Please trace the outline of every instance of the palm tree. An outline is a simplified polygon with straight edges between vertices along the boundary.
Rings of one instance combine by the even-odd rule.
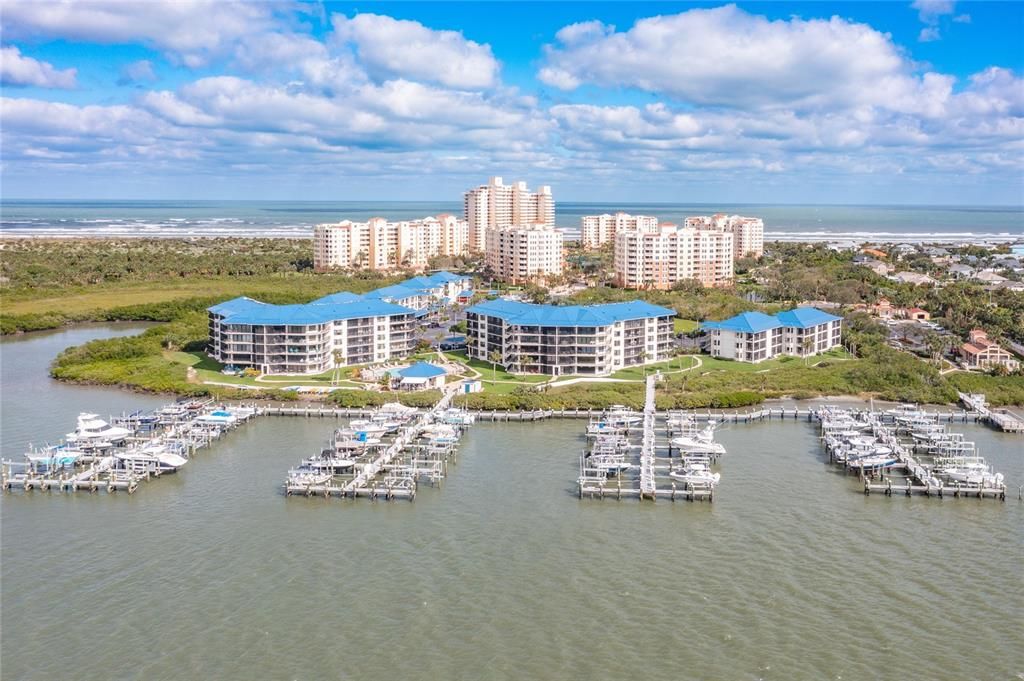
[[[334,350],[332,353],[334,361],[334,371],[332,377],[332,386],[336,386],[340,382],[342,369],[345,363],[345,358],[343,350]]]
[[[535,364],[536,360],[534,357],[527,355],[521,358],[521,365],[523,366],[525,372],[525,367],[531,367]]]
[[[940,334],[930,330],[923,338],[923,343],[928,349],[933,360],[935,360],[937,365],[941,367],[942,357],[951,345],[951,340],[949,336]]]
[[[805,362],[805,367],[807,364],[807,358],[810,356],[811,352],[815,347],[815,339],[811,336],[805,335],[801,341],[801,350],[803,354]]]
[[[496,382],[496,365],[502,361],[503,357],[501,352],[497,350],[493,350],[488,354],[488,359],[492,364],[492,382]]]

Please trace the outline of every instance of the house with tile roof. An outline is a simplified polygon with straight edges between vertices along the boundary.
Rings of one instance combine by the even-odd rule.
[[[967,342],[961,345],[959,352],[967,368],[984,370],[1003,365],[1008,371],[1013,371],[1020,367],[1020,363],[1012,354],[989,339],[987,333],[981,329],[973,329],[969,334]]]

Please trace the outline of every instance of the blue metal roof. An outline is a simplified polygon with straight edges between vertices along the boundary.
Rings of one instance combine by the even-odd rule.
[[[726,330],[743,333],[757,333],[783,326],[777,318],[756,311],[742,313],[731,318],[720,322],[705,322],[701,328]]]
[[[459,298],[469,298],[474,295],[474,291],[472,289],[468,289],[460,292],[457,296]]]
[[[768,330],[782,327],[797,328],[807,328],[831,321],[840,320],[841,318],[811,307],[804,307],[782,312],[774,316],[770,316],[759,312],[745,312],[723,321],[718,322],[710,321],[701,324],[702,329],[718,329],[742,333],[757,333]]]
[[[348,303],[357,301],[362,299],[361,295],[345,291],[327,295],[319,299],[312,301],[312,304],[325,304]]]
[[[799,307],[792,310],[780,312],[776,316],[785,327],[803,328],[807,328],[834,321],[840,320],[842,318],[812,307]]]
[[[378,301],[360,299],[346,303],[315,303],[300,305],[275,305],[264,303],[247,298],[238,298],[209,308],[215,314],[223,315],[225,323],[248,325],[304,325],[321,324],[339,320],[384,316],[413,314],[408,308]]]
[[[426,277],[426,279],[430,280],[434,285],[438,285],[458,281],[463,281],[471,278],[467,275],[461,275],[442,270]]]
[[[607,326],[619,321],[671,316],[676,316],[674,310],[639,301],[583,306],[558,306],[533,304],[505,299],[497,299],[483,302],[468,308],[467,312],[498,317],[509,323],[516,325],[545,326]]]
[[[430,378],[446,374],[444,369],[436,365],[421,361],[419,361],[407,367],[400,369],[394,369],[389,372],[392,376],[399,376],[403,378]]]
[[[376,289],[367,293],[363,297],[367,299],[374,299],[381,300],[386,299],[397,300],[401,300],[417,296],[428,295],[429,291],[425,288],[421,287],[412,287],[403,283],[393,285]]]
[[[305,305],[274,305],[243,297],[223,302],[208,308],[210,312],[225,316],[227,321],[234,324],[293,325],[318,324],[336,320],[403,314],[411,314],[412,310],[388,303],[416,296],[430,295],[432,291],[451,281],[469,280],[469,277],[442,271],[427,277],[415,277],[394,285],[380,288],[363,295],[343,291],[325,296]]]

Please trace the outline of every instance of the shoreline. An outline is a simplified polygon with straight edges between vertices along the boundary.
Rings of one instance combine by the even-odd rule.
[[[960,244],[991,246],[1001,245],[1024,246],[1024,232],[1017,234],[1006,232],[933,232],[870,231],[856,230],[835,232],[819,230],[805,232],[780,230],[766,233],[764,242],[811,243],[854,242],[858,244],[892,244],[905,243],[918,245],[929,244],[953,245]],[[0,243],[7,241],[44,241],[67,242],[77,240],[95,242],[104,242],[122,240],[179,240],[186,241],[209,240],[284,240],[311,241],[313,226],[295,227],[293,232],[280,229],[206,233],[191,231],[161,233],[152,231],[120,231],[116,232],[81,230],[23,232],[6,229],[0,230]],[[579,227],[558,226],[557,230],[563,232],[567,242],[578,241],[580,237]]]

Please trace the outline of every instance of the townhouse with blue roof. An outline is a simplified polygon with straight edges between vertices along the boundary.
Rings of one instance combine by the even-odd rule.
[[[508,371],[515,373],[537,373],[557,375],[605,376],[623,368],[667,360],[671,354],[674,310],[639,301],[586,306],[565,306],[539,305],[505,299],[483,301],[467,309],[467,350],[469,357],[490,362],[493,353],[501,357],[500,364]]]
[[[723,321],[710,321],[702,323],[701,328],[707,332],[709,353],[715,357],[755,363],[783,355],[803,357],[825,352],[841,345],[842,318],[811,307],[800,307],[771,315],[758,312],[745,312]]]
[[[455,302],[459,292],[471,284],[471,277],[440,271],[429,276],[417,277],[361,295],[345,291],[327,295],[308,304],[276,305],[241,297],[209,307],[209,355],[224,364],[255,368],[265,374],[317,374],[339,366],[375,363],[408,356],[415,347],[415,319],[437,307]]]

